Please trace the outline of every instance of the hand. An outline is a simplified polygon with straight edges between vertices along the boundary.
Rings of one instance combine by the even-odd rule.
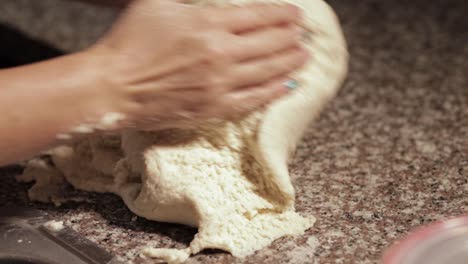
[[[243,7],[202,7],[183,4],[168,0],[134,0],[113,27],[90,51],[100,59],[105,89],[98,91],[117,111],[126,114],[127,125],[142,129],[162,129],[190,125],[212,119],[228,119],[240,116],[258,108],[287,93],[283,83],[288,79],[288,74],[302,66],[307,61],[307,54],[300,44],[300,32],[296,24],[300,23],[300,14],[298,8],[290,5],[264,4],[254,4]]]

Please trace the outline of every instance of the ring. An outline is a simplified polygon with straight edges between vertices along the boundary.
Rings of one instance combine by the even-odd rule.
[[[286,81],[284,85],[285,85],[285,86],[288,90],[292,90],[296,89],[299,85],[298,81],[294,79],[289,79],[291,80]]]

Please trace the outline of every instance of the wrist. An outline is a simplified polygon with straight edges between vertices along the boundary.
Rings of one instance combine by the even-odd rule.
[[[84,99],[86,103],[85,110],[85,125],[101,130],[109,130],[118,129],[116,122],[122,119],[125,114],[123,100],[122,96],[116,86],[111,80],[110,63],[109,55],[99,49],[91,48],[75,54],[82,70],[81,75],[84,85],[80,88],[82,91],[81,95]]]

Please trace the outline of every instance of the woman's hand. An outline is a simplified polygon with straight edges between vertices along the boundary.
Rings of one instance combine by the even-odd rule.
[[[107,99],[112,108],[126,116],[126,125],[142,129],[159,129],[191,125],[211,119],[228,119],[245,114],[287,93],[283,83],[288,79],[288,74],[302,66],[307,58],[307,52],[299,45],[300,33],[296,24],[300,22],[300,14],[299,9],[290,5],[266,4],[253,4],[242,7],[201,7],[183,4],[168,0],[134,0],[113,27],[89,52],[98,58],[103,75],[103,88],[99,91],[102,97]]]
[[[125,115],[127,123],[121,124],[118,128],[133,126],[139,129],[160,129],[187,125],[214,118],[225,119],[246,113],[286,93],[282,83],[292,71],[300,67],[306,61],[306,53],[299,46],[299,32],[294,28],[299,19],[299,11],[292,6],[257,4],[242,8],[236,7],[222,8],[190,6],[166,0],[133,0],[110,32],[88,50],[29,65],[0,70],[0,153],[0,165],[26,158],[72,137],[76,134],[89,133],[103,124],[107,126],[117,115],[106,115],[110,112],[117,112]]]

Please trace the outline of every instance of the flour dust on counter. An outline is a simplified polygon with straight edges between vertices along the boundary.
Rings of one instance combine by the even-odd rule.
[[[140,253],[147,258],[161,259],[169,263],[180,263],[205,249],[221,249],[239,258],[250,255],[281,237],[299,235],[314,225],[315,219],[312,215],[301,215],[295,211],[295,193],[288,171],[288,162],[308,125],[335,95],[347,73],[348,53],[338,20],[331,8],[321,0],[289,0],[304,9],[306,36],[303,43],[312,55],[310,61],[292,77],[300,86],[284,98],[240,120],[204,125],[194,129],[175,129],[153,132],[129,130],[115,136],[103,135],[93,135],[51,150],[51,164],[45,164],[36,160],[30,161],[23,175],[19,176],[19,180],[36,182],[29,193],[31,199],[53,202],[63,196],[61,185],[68,183],[80,190],[102,193],[113,193],[121,197],[130,210],[140,216],[150,220],[182,224],[199,228],[198,232],[188,247],[183,249],[147,247]],[[318,241],[311,238],[303,250],[299,248],[290,253],[307,258],[312,257],[306,251],[315,247]],[[239,4],[250,2],[245,0],[229,1],[218,0],[214,1],[193,1],[198,5],[212,5]],[[51,170],[45,180],[39,179],[47,170]]]

